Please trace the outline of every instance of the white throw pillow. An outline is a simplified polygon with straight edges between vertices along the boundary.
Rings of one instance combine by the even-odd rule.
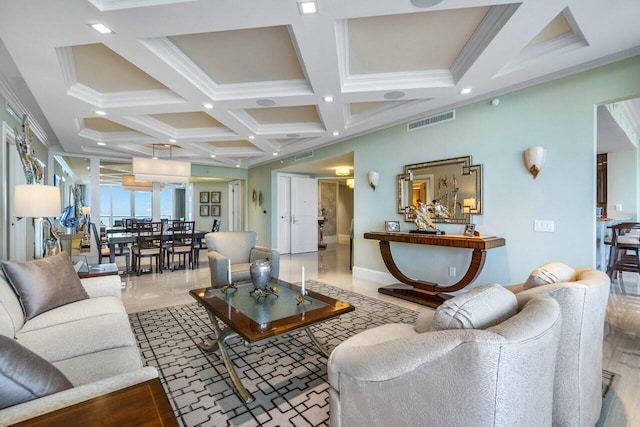
[[[564,282],[575,281],[576,275],[575,269],[561,262],[549,262],[535,269],[524,283],[524,290],[543,285]]]
[[[514,294],[498,284],[489,284],[476,287],[467,293],[459,295],[446,301],[436,311],[429,331],[457,329],[485,329],[500,323],[517,313],[517,300]]]

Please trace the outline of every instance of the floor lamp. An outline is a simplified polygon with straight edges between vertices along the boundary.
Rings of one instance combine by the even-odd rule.
[[[61,211],[60,190],[58,187],[38,184],[26,184],[14,186],[13,215],[19,218],[27,217],[36,218],[42,218],[48,222],[50,234],[45,243],[45,256],[52,255],[60,252],[60,245],[57,234],[54,227],[49,218],[59,216]],[[42,239],[42,233],[36,229],[36,241]],[[41,253],[36,252],[36,257],[39,258]]]

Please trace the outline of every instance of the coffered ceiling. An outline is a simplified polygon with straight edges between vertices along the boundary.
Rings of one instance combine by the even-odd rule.
[[[418,8],[409,0],[317,0],[318,14],[302,15],[295,0],[20,0],[0,0],[0,39],[15,68],[0,65],[0,71],[21,99],[34,99],[36,118],[43,122],[48,147],[61,152],[114,157],[151,156],[155,148],[159,157],[186,159],[198,164],[250,167],[396,124],[504,93],[511,90],[640,53],[640,1],[618,0],[614,6],[606,0],[522,0],[508,4],[484,0],[446,0],[430,8]],[[101,22],[115,33],[99,34],[88,25]],[[170,143],[172,150],[160,149]]]

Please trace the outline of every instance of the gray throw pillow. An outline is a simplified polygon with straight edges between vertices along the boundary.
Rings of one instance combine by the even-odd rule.
[[[11,338],[0,335],[0,409],[2,409],[40,397],[68,389],[73,387],[69,380],[54,366],[43,358],[24,347]]]
[[[514,294],[498,284],[490,284],[477,287],[466,293],[457,296],[446,301],[437,308],[429,331],[435,331],[455,329],[485,329],[500,323],[517,313],[517,300]]]
[[[39,314],[60,306],[76,301],[89,298],[81,282],[67,253],[63,252],[56,255],[24,263],[13,261],[0,261],[0,265],[8,281],[19,299],[24,313],[27,319],[31,319]]]

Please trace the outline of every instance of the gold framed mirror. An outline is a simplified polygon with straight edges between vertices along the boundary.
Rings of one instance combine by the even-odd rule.
[[[441,223],[467,224],[471,222],[471,215],[482,215],[482,165],[472,165],[470,156],[405,165],[403,173],[397,176],[397,185],[398,213],[404,214],[405,220],[409,222],[414,220],[413,216],[407,213],[406,208],[412,205],[417,207],[420,200],[427,205],[433,222]]]

